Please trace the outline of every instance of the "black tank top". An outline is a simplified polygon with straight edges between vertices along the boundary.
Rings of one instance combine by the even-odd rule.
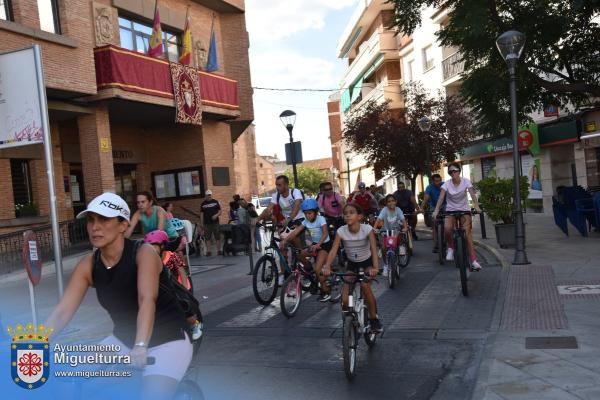
[[[113,335],[129,347],[133,347],[135,341],[138,309],[137,270],[135,252],[140,246],[126,238],[122,257],[114,267],[107,269],[100,257],[100,249],[95,252],[93,259],[92,277],[98,300],[101,305],[109,314],[114,324]],[[149,347],[153,347],[168,342],[185,338],[184,331],[188,329],[184,313],[176,299],[169,293],[159,287],[159,291],[156,303],[156,309],[154,325]],[[165,279],[164,270],[160,278]]]

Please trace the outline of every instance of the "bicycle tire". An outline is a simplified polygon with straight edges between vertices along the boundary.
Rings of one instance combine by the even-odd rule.
[[[292,318],[297,312],[300,306],[302,299],[302,293],[301,282],[297,282],[303,278],[298,271],[297,273],[293,273],[285,280],[280,293],[280,307],[283,314],[288,318]],[[285,301],[289,299],[294,299],[290,304]],[[291,304],[291,308],[287,306]]]
[[[445,263],[445,251],[446,249],[444,241],[444,227],[442,224],[438,224],[437,227],[437,235],[438,257],[438,261],[440,265],[444,265]]]
[[[373,332],[372,332],[369,327],[364,333],[364,338],[365,342],[369,348],[371,348],[376,344],[377,334]],[[365,307],[363,311],[364,312],[364,316],[363,320],[365,321],[369,321],[368,316],[368,311]]]
[[[395,274],[396,265],[397,261],[394,253],[390,251],[387,255],[386,260],[388,273],[387,276],[388,286],[391,290],[395,287],[396,279],[396,272]]]
[[[410,229],[407,236],[408,240],[407,249],[407,254],[409,257],[413,255],[414,251],[413,246],[413,233],[412,229]]]
[[[405,268],[409,264],[411,256],[410,252],[408,248],[405,248],[405,253],[406,254],[402,255],[399,254],[398,260],[398,264],[403,268]]]
[[[463,296],[468,297],[468,289],[467,270],[468,261],[466,253],[466,246],[465,239],[460,235],[456,235],[455,240],[455,263],[459,270],[460,279],[461,285],[461,291]]]
[[[355,324],[353,315],[345,315],[343,322],[343,332],[342,341],[343,353],[344,369],[346,376],[349,381],[353,380],[356,374],[357,352],[357,338]]]
[[[260,257],[256,262],[252,278],[252,284],[254,296],[258,303],[262,305],[268,305],[274,300],[277,294],[278,284],[278,278],[279,274],[275,260],[271,255],[266,254]],[[261,290],[258,286],[260,283],[264,284],[265,288]]]
[[[204,400],[205,398],[203,393],[199,385],[195,382],[189,379],[185,379],[178,384],[176,393],[173,399],[176,400]]]

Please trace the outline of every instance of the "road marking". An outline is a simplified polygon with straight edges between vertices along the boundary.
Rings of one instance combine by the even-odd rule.
[[[564,295],[578,294],[579,295],[595,295],[600,294],[600,285],[559,285],[557,287],[559,294]]]

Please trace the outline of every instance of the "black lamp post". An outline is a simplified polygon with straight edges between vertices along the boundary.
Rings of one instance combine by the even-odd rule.
[[[431,151],[430,147],[431,145],[428,134],[430,130],[431,126],[431,120],[426,116],[421,118],[417,121],[420,130],[427,136],[426,141],[426,168],[425,172],[427,177],[430,182],[431,179]]]
[[[295,188],[299,188],[297,170],[295,156],[295,150],[292,133],[296,118],[296,113],[290,110],[285,110],[280,114],[280,118],[283,124],[286,128],[289,134],[290,145],[291,159],[292,167],[293,171],[294,185]]]
[[[516,69],[518,61],[522,53],[526,39],[524,34],[517,31],[507,31],[500,36],[496,41],[497,48],[507,64],[510,78],[509,83],[511,107],[511,121],[513,152],[514,174],[514,217],[516,228],[516,249],[513,264],[518,265],[529,264],[525,248],[525,232],[523,218],[520,187],[521,167],[518,140],[517,105],[516,80]]]
[[[351,186],[350,167],[350,157],[352,153],[350,150],[346,150],[344,153],[346,157],[347,165],[348,185],[348,195],[350,195],[352,191],[351,190]]]

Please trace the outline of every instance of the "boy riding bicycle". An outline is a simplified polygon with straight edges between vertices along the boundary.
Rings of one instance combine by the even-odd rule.
[[[321,274],[322,269],[332,245],[332,241],[329,236],[329,232],[327,222],[325,218],[318,214],[319,206],[315,199],[307,199],[302,202],[301,208],[306,218],[297,227],[282,240],[280,245],[282,249],[287,248],[287,242],[293,240],[306,230],[309,234],[311,245],[300,253],[299,258],[303,264],[308,265],[307,257],[315,256],[315,272],[320,284],[321,290],[321,294],[318,300],[324,302],[331,300],[330,289],[326,283],[326,277]]]
[[[378,267],[378,262],[376,240],[373,229],[370,225],[362,224],[363,214],[363,210],[359,205],[350,203],[344,207],[344,217],[346,224],[338,229],[336,237],[326,262],[322,270],[324,277],[331,275],[331,266],[342,242],[348,259],[347,266],[348,271],[357,273],[363,269],[367,276],[373,278],[377,275]],[[381,323],[377,315],[377,307],[376,300],[373,294],[370,281],[365,281],[361,286],[368,310],[370,325],[373,332],[382,332],[383,330]],[[342,299],[343,309],[347,308],[349,289],[349,284],[345,282],[342,289]]]

